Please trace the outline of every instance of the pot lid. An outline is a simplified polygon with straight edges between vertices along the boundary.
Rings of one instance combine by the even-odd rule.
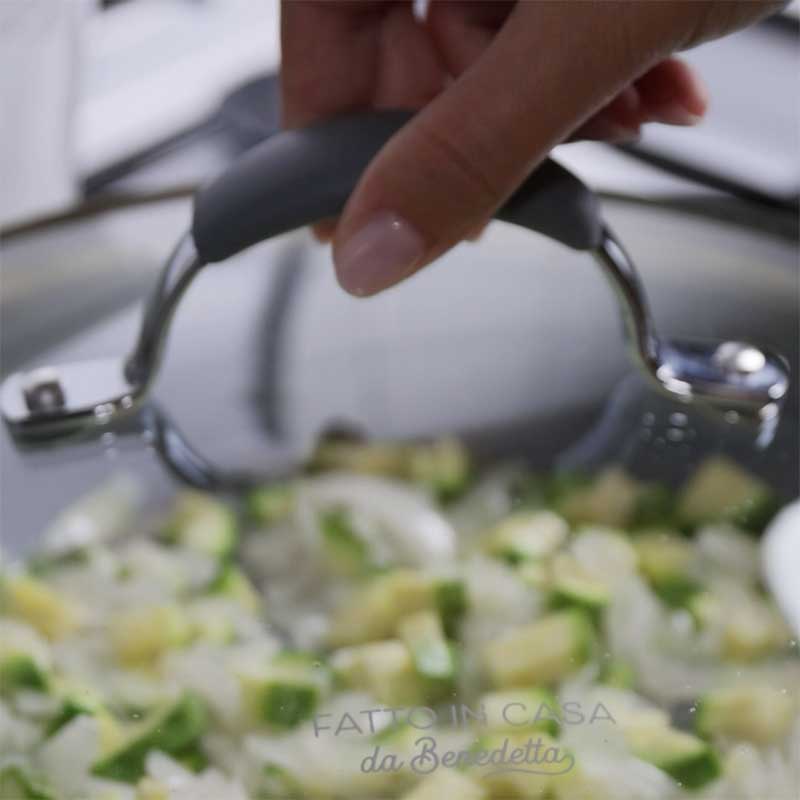
[[[413,437],[449,432],[465,435],[486,454],[521,456],[548,467],[602,417],[603,406],[630,369],[622,344],[613,298],[589,257],[498,222],[478,244],[460,246],[433,267],[391,291],[365,302],[344,295],[335,284],[328,251],[302,233],[286,235],[248,250],[223,265],[207,268],[190,290],[178,312],[153,397],[198,452],[225,469],[269,472],[285,469],[309,448],[320,430],[344,422],[379,437]],[[748,339],[779,350],[797,367],[796,245],[791,239],[679,211],[616,200],[605,201],[606,215],[640,263],[659,328],[671,336]],[[173,480],[145,436],[108,429],[101,438],[74,446],[21,451],[2,430],[4,544],[16,550],[28,547],[49,517],[112,470],[135,471],[157,490],[168,491]],[[90,325],[55,348],[44,350],[24,366],[106,357],[129,351],[141,312],[137,304]],[[796,491],[797,439],[783,428],[772,446],[758,454],[747,446],[749,460],[788,492]],[[691,450],[666,447],[646,468],[668,472],[669,463],[690,464],[707,450],[739,439],[731,425],[714,425]],[[611,459],[640,427],[642,415],[656,400],[639,390],[639,417],[628,416],[604,445]],[[782,426],[791,426],[797,401],[794,389]]]

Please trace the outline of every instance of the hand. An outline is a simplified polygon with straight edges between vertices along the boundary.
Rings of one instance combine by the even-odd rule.
[[[525,0],[518,2],[471,0],[432,0],[425,21],[416,20],[411,2],[383,0],[282,0],[282,95],[285,126],[296,127],[337,114],[369,108],[405,108],[422,109],[384,147],[367,169],[339,219],[316,228],[322,236],[333,235],[336,270],[341,286],[355,295],[372,295],[407,277],[486,224],[496,210],[555,145],[575,137],[618,141],[635,137],[645,122],[692,126],[703,116],[707,101],[702,85],[685,64],[670,54],[747,25],[782,5],[776,2],[732,0]]]

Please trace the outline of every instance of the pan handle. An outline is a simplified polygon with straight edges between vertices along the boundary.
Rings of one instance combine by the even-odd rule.
[[[200,260],[206,263],[221,261],[254,244],[302,226],[339,214],[368,164],[383,146],[412,116],[404,111],[382,111],[341,117],[304,129],[284,131],[269,138],[249,151],[195,197],[192,233]],[[578,250],[595,250],[602,240],[602,223],[596,197],[580,180],[554,161],[546,159],[529,177],[516,192],[496,213],[497,218],[533,230]]]

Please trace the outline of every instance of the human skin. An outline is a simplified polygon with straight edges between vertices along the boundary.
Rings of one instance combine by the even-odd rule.
[[[415,17],[412,3],[404,0],[282,0],[282,117],[286,127],[298,127],[342,113],[375,108],[419,109],[417,114],[389,141],[368,166],[339,219],[316,226],[320,238],[332,238],[337,279],[345,290],[360,297],[375,294],[416,272],[463,239],[473,237],[556,144],[582,138],[616,141],[636,138],[643,124],[696,125],[708,106],[703,86],[687,65],[672,54],[742,28],[779,8],[784,3],[758,0],[432,0],[424,21]]]

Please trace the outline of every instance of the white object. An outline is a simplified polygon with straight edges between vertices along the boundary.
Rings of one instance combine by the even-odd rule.
[[[800,499],[784,508],[771,523],[762,541],[762,565],[767,582],[780,608],[786,617],[793,631],[800,635],[800,571]]]
[[[2,124],[0,128],[0,174],[3,188],[0,194],[0,226],[55,210],[71,202],[77,194],[71,155],[72,147],[72,113],[77,89],[78,41],[80,21],[88,4],[82,0],[71,2],[54,2],[50,0],[6,0],[0,4],[0,97],[2,101]]]

